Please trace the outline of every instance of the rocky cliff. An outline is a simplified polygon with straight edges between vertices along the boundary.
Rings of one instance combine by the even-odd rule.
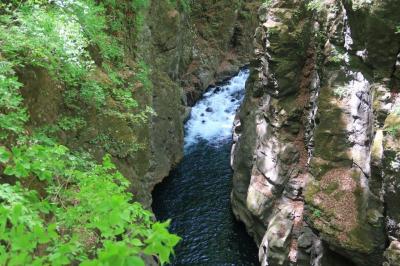
[[[153,68],[151,77],[154,87],[152,98],[152,105],[157,115],[153,119],[150,124],[150,129],[146,137],[149,141],[149,147],[150,159],[146,169],[138,176],[143,176],[142,183],[147,185],[139,191],[144,191],[147,203],[151,200],[150,193],[154,185],[162,180],[182,157],[183,139],[183,123],[190,111],[190,107],[197,101],[209,86],[238,72],[240,67],[249,63],[253,44],[249,42],[258,23],[253,15],[259,7],[259,1],[191,1],[190,10],[185,11],[169,8],[168,1],[153,1],[148,12],[144,30],[142,36],[140,52],[144,59]]]
[[[259,255],[261,265],[400,265],[398,199],[400,174],[399,163],[399,68],[400,36],[396,34],[396,26],[400,24],[400,18],[396,12],[400,7],[400,1],[283,1],[275,0],[266,2],[259,10],[259,25],[254,34],[254,59],[251,64],[252,72],[248,83],[245,101],[236,119],[232,152],[233,179],[232,204],[235,215],[246,224],[248,231],[260,246]]]
[[[151,191],[154,185],[162,180],[182,157],[183,141],[183,123],[189,112],[190,108],[201,96],[208,86],[237,72],[241,66],[249,62],[252,49],[251,37],[258,23],[257,18],[251,15],[255,13],[259,5],[258,1],[211,1],[205,0],[189,2],[186,8],[168,1],[149,1],[149,5],[142,15],[141,30],[136,28],[138,13],[122,0],[117,2],[121,10],[109,10],[109,13],[122,12],[122,29],[115,38],[121,39],[126,52],[122,63],[123,67],[117,74],[123,78],[123,85],[128,87],[133,83],[137,83],[132,90],[141,110],[148,106],[155,112],[148,121],[138,113],[131,114],[115,98],[108,98],[101,110],[79,102],[70,102],[67,95],[70,90],[61,82],[53,78],[44,68],[28,67],[18,71],[19,80],[23,83],[22,93],[30,116],[29,127],[33,130],[49,125],[57,125],[66,117],[79,117],[79,126],[58,131],[54,135],[64,144],[74,150],[86,151],[99,160],[107,153],[111,154],[120,171],[132,181],[132,191],[138,200],[149,207],[151,203]],[[108,86],[112,81],[96,47],[91,47],[90,55],[96,65],[93,81]],[[134,119],[139,119],[142,123],[132,123],[132,119],[125,119],[135,114]],[[149,80],[137,80],[139,75],[148,76]],[[115,108],[119,111],[108,111]]]

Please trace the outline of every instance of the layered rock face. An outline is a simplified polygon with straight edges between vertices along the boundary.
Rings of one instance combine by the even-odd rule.
[[[245,223],[249,232],[260,246],[259,254],[261,265],[383,265],[399,265],[399,181],[399,137],[398,56],[400,49],[400,38],[395,33],[400,20],[396,12],[400,7],[400,1],[352,1],[314,1],[310,4],[298,0],[276,1],[262,6],[259,11],[260,24],[254,35],[255,59],[252,63],[252,74],[247,86],[246,98],[235,123],[232,165],[234,170],[232,198],[233,211],[237,217]]]

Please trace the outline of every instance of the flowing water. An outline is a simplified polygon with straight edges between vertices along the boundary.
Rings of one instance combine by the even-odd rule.
[[[232,142],[231,137],[232,125],[236,111],[244,97],[245,84],[250,72],[244,68],[239,74],[228,81],[223,85],[212,88],[205,93],[202,99],[193,107],[190,118],[185,126],[185,154],[183,160],[164,182],[157,186],[153,193],[153,209],[158,220],[172,219],[170,230],[183,238],[175,250],[176,254],[171,265],[258,265],[257,254],[257,248],[252,239],[246,234],[244,225],[236,221],[232,213],[230,203],[230,192],[232,188],[232,171],[230,167],[230,150]]]

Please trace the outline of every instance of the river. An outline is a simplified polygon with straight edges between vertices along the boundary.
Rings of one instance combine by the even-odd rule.
[[[243,224],[236,221],[231,210],[230,201],[230,194],[232,187],[232,171],[230,167],[230,151],[232,143],[232,126],[235,115],[244,97],[245,85],[250,70],[242,69],[237,75],[221,85],[209,89],[192,109],[190,117],[185,126],[185,134],[184,157],[180,163],[161,184],[157,185],[153,193],[153,210],[158,220],[173,219],[169,230],[183,238],[175,250],[175,256],[170,265],[258,265],[256,245],[246,232]]]

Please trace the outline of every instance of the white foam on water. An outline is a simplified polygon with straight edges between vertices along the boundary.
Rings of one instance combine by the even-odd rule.
[[[352,38],[352,34],[350,26],[348,19],[348,15],[347,14],[346,9],[343,10],[344,15],[343,19],[344,27],[344,38],[345,44],[344,42],[344,47],[346,51],[344,57],[345,63],[348,64],[349,64],[350,60],[350,56],[349,51],[353,50],[352,49],[352,44],[353,46],[354,42]]]
[[[202,99],[192,108],[190,117],[185,126],[185,146],[186,148],[196,143],[201,140],[205,140],[211,144],[218,145],[221,141],[231,137],[234,118],[239,107],[244,97],[245,83],[249,76],[249,70],[245,69],[239,72],[236,76],[232,78],[223,85],[210,88],[209,91],[204,94]]]

